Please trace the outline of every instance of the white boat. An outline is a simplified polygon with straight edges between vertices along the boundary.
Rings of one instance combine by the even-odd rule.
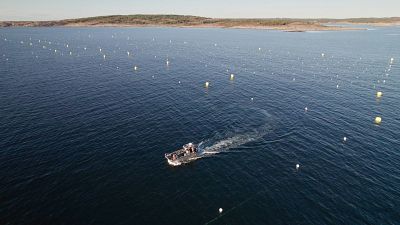
[[[199,151],[198,146],[192,143],[188,143],[188,144],[183,145],[182,149],[180,149],[170,153],[165,153],[165,157],[170,165],[181,165],[182,163],[186,163],[195,159],[199,158],[199,157],[201,153]]]

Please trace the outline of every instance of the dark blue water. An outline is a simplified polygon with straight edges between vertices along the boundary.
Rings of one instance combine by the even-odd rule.
[[[400,27],[388,27],[365,31],[292,33],[258,30],[146,28],[0,28],[0,224],[294,224],[400,224]],[[218,153],[178,167],[169,166],[163,153],[173,151],[188,142],[201,143]],[[376,116],[383,118],[380,125],[373,124]],[[377,91],[383,91],[383,98],[375,98]],[[210,82],[209,88],[203,87],[206,81]],[[220,207],[224,209],[222,214],[217,213]]]

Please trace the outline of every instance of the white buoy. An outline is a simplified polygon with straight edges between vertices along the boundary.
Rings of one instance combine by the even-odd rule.
[[[181,84],[181,81],[178,81],[179,84]]]
[[[339,87],[338,83],[336,86],[337,90]]]
[[[167,58],[166,65],[169,66],[169,60]]]
[[[106,55],[103,55],[104,60],[106,57]]]
[[[224,211],[223,210],[222,208],[219,208],[219,212],[220,214]]]
[[[394,58],[391,58],[390,61],[391,65],[394,61]]]
[[[128,51],[127,50],[127,55],[130,56],[130,52]]]
[[[300,166],[299,164],[296,164],[296,170],[298,170]]]
[[[305,111],[308,111],[308,107],[305,107]]]
[[[378,98],[381,98],[383,94],[381,91],[378,91],[376,94],[377,99]]]
[[[343,137],[343,141],[346,142],[347,141],[347,137]]]
[[[68,48],[69,46],[67,43],[66,47]]]
[[[261,51],[261,48],[259,46],[258,50]]]
[[[138,67],[136,66],[134,66],[134,70],[137,71]]]
[[[376,124],[380,124],[382,120],[381,117],[377,116],[374,121]]]
[[[85,52],[87,49],[85,46],[84,48]]]
[[[101,52],[102,50],[100,47],[99,51]]]
[[[234,74],[231,74],[230,76],[230,80],[234,80]]]
[[[70,55],[72,55],[72,52],[69,52]]]
[[[325,53],[321,53],[321,56],[324,57],[325,55]]]
[[[252,101],[255,99],[252,97],[251,100]]]
[[[208,88],[209,86],[209,82],[207,82],[209,81],[205,82],[205,87]]]

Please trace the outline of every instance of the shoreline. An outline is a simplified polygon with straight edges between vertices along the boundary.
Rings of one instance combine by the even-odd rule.
[[[364,30],[368,30],[365,28],[349,27],[339,26],[326,26],[319,24],[295,24],[297,23],[287,25],[267,26],[245,25],[231,26],[227,26],[218,24],[184,25],[176,25],[154,24],[147,24],[143,25],[137,24],[115,24],[111,23],[99,24],[75,23],[60,25],[49,26],[43,25],[38,25],[30,23],[26,24],[23,22],[20,24],[8,26],[0,26],[0,28],[17,27],[30,27],[45,28],[56,27],[63,28],[61,27],[72,28],[119,28],[171,28],[207,28],[230,29],[243,29],[266,30],[273,30],[287,32],[296,32],[319,31],[345,31]]]

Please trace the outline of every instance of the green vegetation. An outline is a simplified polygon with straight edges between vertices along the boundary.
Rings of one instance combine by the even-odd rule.
[[[218,19],[194,16],[172,15],[145,15],[140,14],[136,15],[117,15],[93,17],[52,21],[10,21],[0,22],[0,27],[15,26],[119,26],[117,25],[126,26],[204,26],[227,27],[274,27],[297,26],[315,26],[324,27],[320,24],[329,22],[336,23],[389,23],[400,22],[400,17],[384,18],[361,18],[339,19],[288,19],[284,18],[264,19]]]

